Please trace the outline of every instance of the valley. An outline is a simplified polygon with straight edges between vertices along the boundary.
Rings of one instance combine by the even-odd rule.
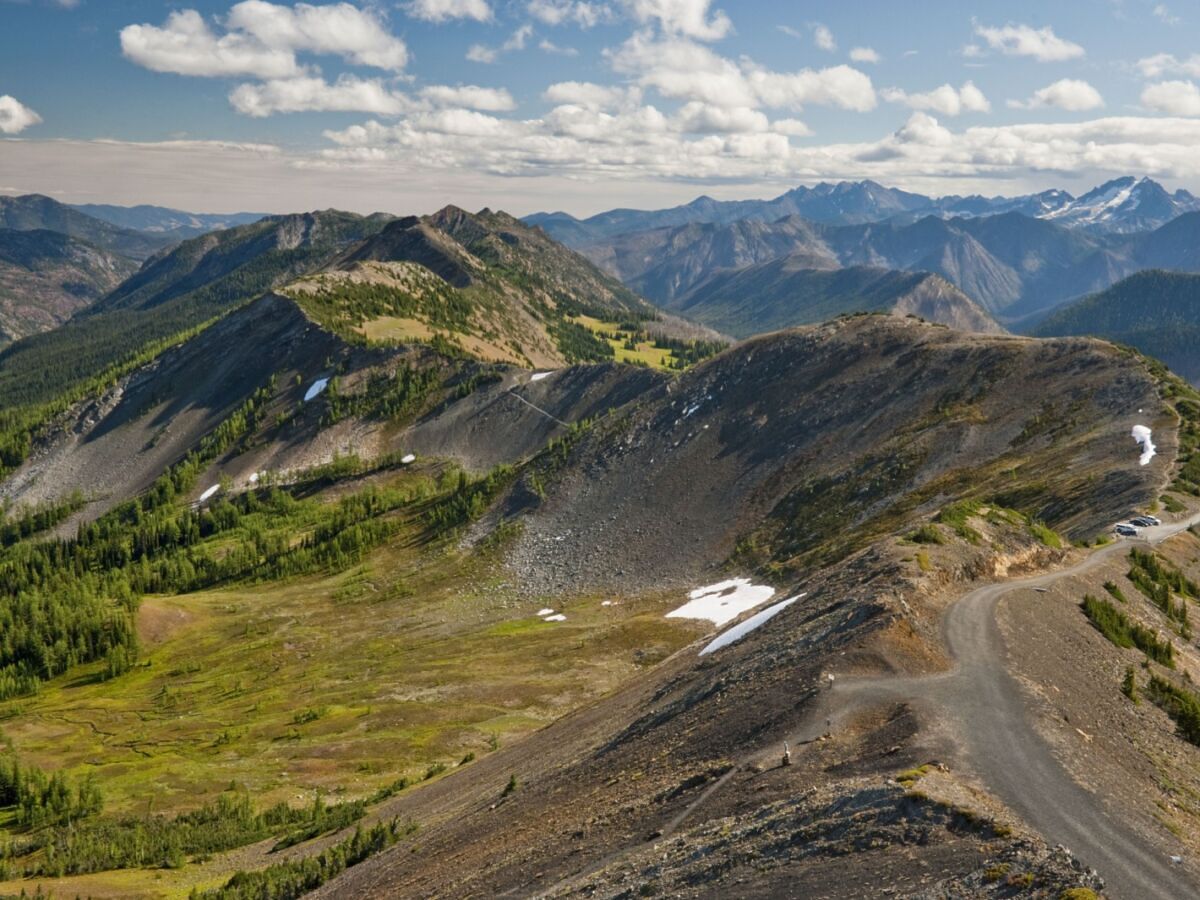
[[[1197,539],[1200,394],[1152,357],[1090,337],[1016,337],[945,276],[839,262],[847,234],[792,221],[786,228],[821,240],[808,251],[703,274],[662,311],[587,259],[507,214],[449,207],[425,218],[322,213],[270,218],[193,238],[163,252],[68,323],[0,353],[6,530],[0,536],[0,801],[0,890],[112,897],[374,896],[777,895],[787,884],[847,897],[888,889],[913,896],[1086,892],[1116,897],[1175,897],[1195,883],[1200,765],[1190,738],[1200,660],[1188,612],[1200,599]],[[1140,510],[1167,523],[1115,542],[1111,528]],[[873,242],[930,225],[849,226]],[[982,237],[1004,226],[982,219],[937,228]],[[1132,428],[1150,428],[1156,450],[1142,465]],[[680,252],[707,246],[691,232],[669,238]]]

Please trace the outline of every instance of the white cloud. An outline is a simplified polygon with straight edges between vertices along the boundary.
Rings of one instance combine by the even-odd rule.
[[[573,24],[585,29],[590,28],[597,24],[614,21],[615,15],[611,7],[605,3],[586,2],[586,0],[529,0],[525,7],[530,16],[546,25],[553,26]]]
[[[1167,25],[1175,25],[1179,24],[1181,20],[1178,16],[1174,15],[1166,4],[1158,3],[1152,10],[1154,16]]]
[[[516,104],[510,93],[505,89],[488,88],[473,85],[459,86],[436,85],[423,88],[420,96],[436,105],[458,107],[493,112],[510,111],[516,108]]]
[[[1146,86],[1141,95],[1141,103],[1146,107],[1175,116],[1200,116],[1200,89],[1192,81],[1166,81]]]
[[[744,58],[736,63],[695,42],[678,38],[654,39],[646,33],[636,33],[616,50],[605,51],[610,63],[619,74],[631,76],[643,87],[652,88],[665,97],[686,101],[696,100],[716,106],[743,107],[799,108],[807,104],[835,106],[856,111],[868,111],[876,105],[875,92],[869,77],[857,69],[844,65],[817,70],[806,69],[790,73],[780,73],[764,69]]]
[[[42,122],[41,117],[33,110],[22,103],[12,96],[7,95],[0,95],[0,133],[8,135],[18,134],[26,129]]]
[[[265,117],[277,113],[324,111],[355,111],[386,115],[397,115],[409,107],[409,101],[402,95],[390,90],[378,79],[361,79],[351,75],[344,75],[332,84],[319,77],[304,77],[271,80],[261,83],[240,85],[231,92],[229,99],[235,111],[253,117]]]
[[[1073,79],[1062,79],[1036,91],[1027,101],[1009,100],[1008,105],[1013,108],[1035,109],[1052,107],[1070,111],[1084,111],[1098,108],[1104,106],[1104,100],[1098,91],[1086,81]]]
[[[284,78],[299,74],[300,69],[290,48],[270,48],[248,35],[233,33],[218,38],[196,10],[183,10],[171,13],[162,28],[147,24],[127,26],[120,31],[120,39],[123,55],[137,64],[154,71],[196,76],[211,76],[248,75],[264,78]]]
[[[757,110],[746,107],[724,107],[714,106],[697,101],[693,101],[686,104],[680,109],[677,117],[680,130],[687,133],[716,134],[763,132],[768,130],[769,122],[766,115]]]
[[[530,24],[525,24],[516,29],[510,36],[502,46],[503,51],[523,50],[528,40],[533,34],[533,28]]]
[[[803,39],[805,35],[803,32],[796,28],[785,24],[776,25],[777,30],[784,34],[797,39]]]
[[[755,109],[688,103],[675,115],[603,94],[602,86],[565,83],[552,89],[551,102],[564,101],[543,117],[524,120],[501,119],[461,110],[411,115],[394,126],[374,122],[327,134],[333,145],[323,156],[330,166],[399,164],[430,172],[559,177],[647,183],[662,180],[703,180],[777,182],[870,178],[892,184],[930,183],[930,171],[947,188],[973,179],[977,188],[998,178],[1023,178],[1034,172],[1086,172],[1101,177],[1133,170],[1166,179],[1200,178],[1200,160],[1193,148],[1200,140],[1200,118],[1112,117],[1077,123],[1024,124],[952,130],[927,113],[916,111],[902,127],[878,141],[840,144],[791,144],[789,137],[805,131],[794,119],[764,123]]]
[[[413,0],[405,6],[410,16],[427,21],[441,22],[453,19],[470,19],[486,22],[492,19],[492,11],[486,0]]]
[[[559,45],[547,39],[542,39],[538,45],[539,49],[547,53],[569,57],[575,57],[579,55],[579,51],[575,47]]]
[[[489,64],[494,63],[498,59],[499,53],[496,49],[488,47],[482,44],[473,44],[468,49],[466,55],[466,59],[473,62],[485,64]]]
[[[1179,74],[1191,77],[1200,77],[1200,54],[1194,54],[1186,59],[1179,59],[1171,54],[1164,53],[1140,59],[1135,64],[1143,76],[1147,78],[1158,78],[1166,74]]]
[[[982,92],[970,81],[966,81],[959,90],[948,84],[944,84],[934,90],[923,93],[909,93],[899,88],[889,88],[881,91],[881,96],[889,102],[900,103],[917,110],[930,110],[946,116],[956,116],[968,112],[988,112],[991,108],[990,103]]]
[[[1028,25],[1011,23],[1001,27],[975,26],[975,34],[982,38],[991,48],[1007,55],[1028,56],[1042,62],[1062,61],[1082,57],[1085,52],[1081,46],[1057,36],[1049,25],[1037,30]]]
[[[627,88],[603,85],[587,82],[570,81],[553,84],[542,95],[548,102],[560,105],[572,105],[598,109],[612,109],[638,105],[641,100],[641,91],[636,88]]]
[[[640,24],[658,23],[664,33],[707,41],[719,40],[732,32],[733,28],[731,21],[724,11],[715,9],[710,16],[709,10],[712,0],[622,0],[629,13]]]
[[[849,53],[849,57],[853,62],[875,64],[881,62],[881,55],[871,47],[853,47]]]
[[[829,28],[822,24],[816,24],[813,28],[813,32],[814,42],[818,48],[828,52],[833,52],[837,50],[837,45],[833,35]]]
[[[218,36],[195,9],[172,12],[162,27],[145,24],[128,25],[119,32],[123,55],[150,70],[196,76],[250,76],[266,79],[290,78],[304,73],[295,56],[299,52],[337,55],[352,63],[393,71],[401,71],[407,63],[407,49],[403,41],[389,33],[374,13],[343,3],[319,6],[302,3],[290,7],[257,0],[246,0],[233,6],[224,21],[225,33]]]
[[[785,118],[776,120],[770,123],[769,130],[786,135],[801,137],[812,136],[812,131],[803,121],[793,118]]]

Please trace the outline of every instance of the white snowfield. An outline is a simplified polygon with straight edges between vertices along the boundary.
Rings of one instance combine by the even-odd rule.
[[[559,622],[566,621],[566,616],[563,614],[556,614],[544,617],[543,621],[548,622]]]
[[[304,402],[309,402],[325,390],[329,382],[329,378],[320,378],[313,382],[303,397]]]
[[[719,626],[724,625],[746,612],[769,600],[775,593],[775,589],[765,586],[752,585],[748,578],[737,578],[694,590],[689,593],[689,602],[665,615],[668,617],[706,619]]]
[[[755,630],[796,601],[804,597],[803,593],[779,602],[759,612],[721,634],[700,651],[700,656],[709,654],[738,641]]]
[[[199,501],[202,502],[208,499],[217,493],[220,489],[220,485],[216,484],[206,489],[199,497]]]
[[[1132,437],[1142,446],[1142,453],[1140,459],[1140,465],[1146,466],[1156,454],[1156,448],[1151,438],[1152,433],[1149,427],[1142,425],[1135,425],[1132,429]]]
[[[415,454],[409,453],[404,456],[400,459],[401,464],[406,465],[413,463],[416,459]]]
[[[544,608],[540,610],[535,614],[539,617],[545,617],[551,615],[556,611],[552,608]]]
[[[546,372],[536,372],[530,376],[530,382],[535,382],[540,381],[548,377],[553,373],[548,371]]]

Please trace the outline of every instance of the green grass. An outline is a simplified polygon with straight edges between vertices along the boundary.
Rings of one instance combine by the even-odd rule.
[[[979,513],[982,505],[979,501],[971,500],[961,500],[942,508],[934,520],[949,527],[960,537],[972,544],[978,544],[981,539],[980,533],[974,528],[968,524],[968,520]]]
[[[39,694],[0,704],[4,734],[23,763],[76,776],[91,772],[105,795],[106,816],[177,814],[211,801],[232,785],[253,798],[257,809],[279,802],[307,804],[319,791],[334,802],[379,796],[407,778],[410,783],[527,733],[619,685],[651,659],[664,658],[694,638],[696,626],[662,617],[678,596],[626,597],[618,606],[600,607],[600,595],[532,602],[514,597],[495,561],[496,542],[468,555],[455,549],[452,541],[429,537],[429,508],[401,517],[390,540],[345,571],[247,587],[231,586],[179,596],[148,596],[136,614],[142,654],[125,675],[100,681],[103,661],[81,666],[43,684]],[[87,895],[142,881],[129,871],[64,879],[55,893]],[[212,884],[210,866],[188,862],[181,873],[162,876],[173,885]],[[546,604],[566,611],[567,622],[546,624],[532,614]],[[381,486],[419,474],[384,472],[371,476]]]

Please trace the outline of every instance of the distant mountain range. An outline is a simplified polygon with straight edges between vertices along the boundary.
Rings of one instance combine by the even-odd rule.
[[[102,204],[73,204],[73,208],[87,215],[124,228],[155,234],[161,234],[175,240],[182,240],[215,230],[225,229],[252,223],[267,216],[262,213],[203,214],[150,205],[139,205],[130,207]]]
[[[1181,189],[1172,194],[1151,179],[1128,176],[1108,182],[1077,198],[1062,189],[1015,197],[951,196],[935,198],[886,187],[872,181],[824,183],[811,187],[798,187],[770,200],[718,201],[704,195],[683,206],[657,210],[614,209],[582,220],[563,212],[537,213],[524,219],[569,246],[580,247],[626,233],[695,223],[724,224],[747,219],[770,222],[793,215],[824,224],[862,224],[899,218],[911,221],[926,216],[949,218],[988,216],[1014,212],[1104,234],[1126,234],[1156,228],[1185,213],[1200,211],[1200,199]]]
[[[17,231],[38,230],[54,231],[88,243],[103,250],[119,254],[141,262],[174,242],[171,238],[161,235],[152,235],[96,218],[46,196],[34,194],[14,197],[0,196],[0,227]]]
[[[932,272],[945,278],[1004,324],[1021,329],[1060,303],[1106,288],[1128,275],[1149,267],[1200,272],[1200,213],[1187,213],[1150,232],[1105,235],[1014,212],[989,216],[951,219],[927,216],[912,222],[897,218],[878,223],[830,226],[792,215],[773,222],[745,220],[724,224],[697,223],[618,235],[583,247],[581,252],[654,302],[668,308],[716,274],[785,257],[803,257],[806,269],[833,269],[851,266]]]

